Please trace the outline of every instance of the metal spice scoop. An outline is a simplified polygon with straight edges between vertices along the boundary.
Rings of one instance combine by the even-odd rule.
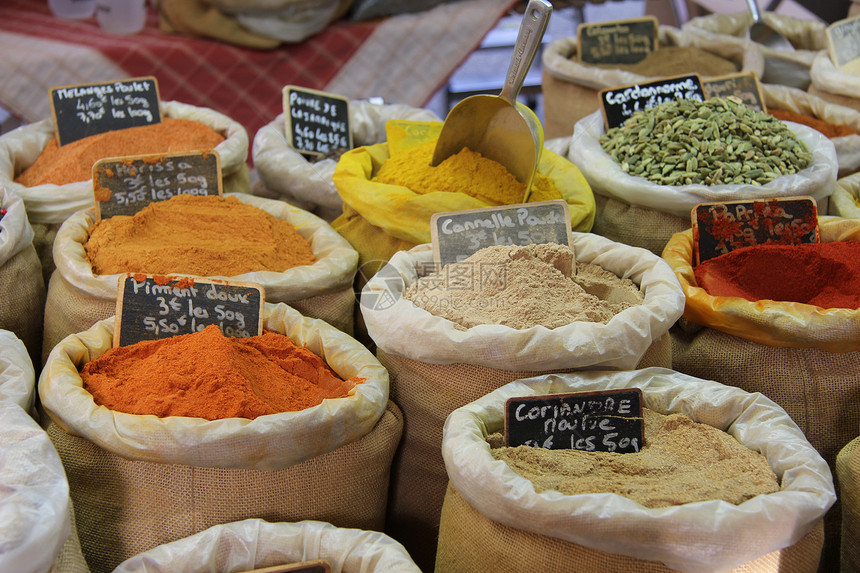
[[[794,47],[785,37],[773,28],[762,21],[761,15],[757,5],[756,0],[747,0],[748,7],[752,17],[752,24],[749,29],[748,34],[750,39],[754,42],[775,50],[784,51],[793,51]]]
[[[523,16],[503,88],[498,96],[486,95],[475,95],[462,100],[450,111],[442,127],[430,166],[436,166],[447,158],[467,148],[501,164],[525,186],[524,202],[528,197],[543,145],[544,136],[542,127],[537,117],[527,106],[516,101],[525,77],[540,45],[552,11],[552,5],[545,0],[530,0]]]

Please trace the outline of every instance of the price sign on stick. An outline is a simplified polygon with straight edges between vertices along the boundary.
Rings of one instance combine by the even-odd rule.
[[[253,283],[225,281],[201,278],[127,273],[119,279],[115,324],[114,347],[125,346],[145,340],[153,340],[202,331],[207,325],[218,325],[225,336],[243,337],[256,336],[262,333],[262,311],[265,297],[263,287]]]
[[[657,80],[602,90],[599,94],[604,118],[604,124],[607,130],[620,125],[637,111],[646,110],[668,101],[673,101],[677,99],[689,99],[700,102],[705,100],[701,77],[697,74],[691,74],[664,78]]]
[[[695,265],[738,248],[761,244],[786,244],[815,243],[819,241],[817,208],[813,197],[796,197],[792,198],[768,199],[749,201],[718,202],[698,204],[691,213],[693,240],[693,260]]]
[[[312,561],[306,561],[299,563],[295,563],[288,565],[280,565],[245,571],[240,573],[331,573],[331,567],[327,560],[314,560]]]
[[[634,64],[644,59],[659,48],[658,37],[658,21],[654,16],[589,24],[580,24],[577,29],[577,54],[581,62],[592,64]]]
[[[751,72],[731,74],[714,78],[703,80],[703,89],[707,98],[717,98],[736,97],[749,107],[759,111],[766,111],[766,107],[757,76]]]
[[[826,28],[826,36],[829,56],[835,66],[849,73],[860,73],[860,16],[851,17],[833,23]]]
[[[352,134],[349,122],[349,102],[347,98],[334,94],[289,85],[283,88],[283,104],[288,142],[293,148],[302,153],[317,156],[324,156],[351,149],[353,145]]]
[[[132,215],[151,203],[166,200],[177,195],[223,195],[220,159],[218,153],[212,149],[207,151],[167,154],[157,154],[103,159],[96,162],[93,167],[93,185],[97,220],[118,215]]]
[[[483,248],[496,245],[521,245],[551,243],[572,245],[571,225],[568,204],[561,200],[556,200],[435,214],[431,218],[431,238],[435,260],[443,265],[461,261]]]
[[[55,87],[50,90],[50,97],[54,122],[58,140],[60,146],[94,135],[121,129],[161,123],[160,103],[157,82],[154,77],[141,77],[116,81]]]
[[[569,449],[623,453],[639,452],[644,444],[641,389],[636,388],[629,389],[571,393],[509,398],[505,406],[505,443],[510,446],[525,445],[550,449]]]

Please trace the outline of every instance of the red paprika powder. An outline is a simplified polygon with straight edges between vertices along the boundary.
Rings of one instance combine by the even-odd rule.
[[[301,410],[320,404],[323,399],[345,397],[353,387],[365,379],[355,378],[344,381],[318,356],[309,350],[295,345],[289,337],[273,332],[246,338],[225,337],[217,326],[211,325],[200,332],[110,349],[80,370],[84,389],[91,393],[96,403],[111,410],[140,415],[200,417],[209,420],[236,417],[252,419],[262,415]]]
[[[740,297],[752,301],[767,300],[802,303],[825,308],[860,309],[860,241],[838,241],[822,243],[790,245],[766,244],[741,248],[708,260],[695,267],[694,272],[697,285],[713,296]]]

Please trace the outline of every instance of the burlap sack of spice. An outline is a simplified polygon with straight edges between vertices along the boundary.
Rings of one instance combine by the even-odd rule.
[[[391,375],[392,399],[401,407],[408,422],[393,470],[392,493],[386,531],[405,545],[422,570],[432,566],[440,512],[447,481],[440,450],[443,422],[450,412],[510,381],[544,372],[580,370],[590,368],[630,369],[647,366],[670,366],[671,358],[666,347],[668,330],[683,312],[683,297],[665,262],[647,251],[615,243],[590,233],[574,233],[575,260],[592,263],[638,284],[645,297],[642,304],[623,310],[606,324],[578,322],[551,330],[539,326],[520,331],[501,325],[481,325],[464,331],[455,329],[449,320],[432,315],[401,296],[405,289],[418,279],[418,273],[432,267],[432,249],[428,243],[394,255],[388,265],[368,282],[362,292],[360,308],[378,356]]]
[[[711,379],[752,392],[761,392],[782,406],[805,433],[810,442],[833,468],[838,450],[856,436],[860,418],[860,310],[838,309],[822,309],[814,306],[788,302],[752,302],[740,298],[711,296],[696,285],[692,264],[692,234],[690,230],[672,236],[662,256],[674,270],[686,294],[686,308],[683,317],[671,332],[674,369],[695,376]],[[820,238],[822,242],[860,240],[860,220],[831,217],[819,217]],[[840,504],[836,503],[825,518],[826,539],[823,561],[833,568],[838,557]]]
[[[293,149],[288,143],[284,114],[279,114],[274,120],[263,127],[254,136],[252,153],[255,169],[265,189],[266,195],[283,200],[315,213],[330,222],[342,213],[342,201],[332,180],[338,160],[333,158],[312,160]],[[417,121],[440,121],[439,117],[432,111],[400,104],[380,105],[361,100],[350,100],[349,105],[349,122],[355,147],[381,143],[386,140],[385,122],[394,119]]]
[[[42,343],[42,318],[46,295],[46,290],[38,255],[33,244],[34,232],[27,218],[24,200],[0,184],[0,206],[8,211],[0,220],[0,329],[10,331],[24,343],[33,362],[40,364],[40,351]]]
[[[795,174],[781,176],[766,184],[757,186],[732,184],[716,185],[660,185],[642,177],[629,175],[601,146],[599,139],[605,132],[603,114],[598,111],[578,121],[570,144],[568,158],[581,169],[594,193],[597,206],[593,232],[623,243],[648,249],[659,255],[672,235],[691,227],[691,211],[697,204],[708,202],[788,197],[806,195],[814,197],[822,214],[827,210],[826,199],[832,192],[837,176],[838,164],[834,144],[821,133],[804,125],[786,122],[798,139],[804,143],[813,157],[811,165]]]
[[[777,85],[762,84],[761,89],[768,109],[777,109],[810,116],[834,125],[845,125],[860,133],[860,110],[854,109],[834,103],[796,88]],[[838,164],[838,177],[845,177],[860,170],[860,134],[853,134],[845,136],[830,137],[835,147]]]
[[[810,69],[811,84],[808,89],[809,93],[820,97],[830,102],[860,110],[860,99],[858,95],[860,91],[860,75],[839,69],[834,64],[826,50],[816,54]]]
[[[842,448],[837,455],[835,467],[835,473],[842,510],[840,564],[840,573],[857,573],[860,569],[860,437],[854,439]]]
[[[379,530],[383,528],[391,461],[402,432],[403,419],[398,408],[388,400],[388,373],[366,348],[352,338],[320,320],[305,318],[286,304],[265,304],[264,328],[284,334],[321,357],[341,378],[365,377],[346,398],[331,399],[302,411],[268,415],[252,420],[233,418],[209,421],[198,418],[141,416],[112,411],[97,405],[83,388],[78,369],[113,346],[113,318],[103,320],[84,332],[70,335],[54,348],[40,378],[38,391],[43,411],[43,424],[61,456],[69,481],[82,549],[93,572],[107,572],[124,560],[163,543],[175,541],[216,525],[255,517],[275,521],[320,520],[342,527]]]
[[[577,52],[577,39],[575,35],[553,41],[545,49],[542,55],[542,88],[545,119],[543,125],[547,139],[572,135],[576,122],[600,109],[599,92],[604,89],[643,82],[658,78],[644,76],[621,69],[597,67],[579,62]],[[738,67],[738,71],[751,72],[761,77],[764,67],[764,57],[755,45],[738,39],[699,32],[689,32],[666,26],[659,26],[658,37],[661,46],[696,47],[733,62]]]
[[[438,137],[442,123],[427,122],[418,129],[404,130],[404,137],[395,139],[389,136],[389,142],[356,148],[343,155],[337,165],[333,177],[334,183],[343,202],[343,215],[332,222],[332,226],[348,240],[359,253],[360,275],[368,278],[377,272],[395,252],[430,242],[430,219],[434,213],[483,208],[493,206],[484,201],[463,193],[438,192],[419,194],[403,186],[376,183],[372,180],[379,168],[393,152],[415,146]],[[568,204],[573,231],[590,231],[594,214],[594,198],[578,167],[545,148],[541,154],[538,172],[550,178]]]
[[[26,187],[14,181],[19,174],[34,163],[50,140],[55,136],[53,120],[48,119],[22,126],[0,137],[0,186],[13,191],[23,198],[28,217],[36,233],[34,244],[42,262],[46,283],[54,267],[52,257],[52,243],[60,224],[77,211],[94,206],[92,179],[63,185],[48,184]],[[219,154],[222,172],[224,192],[249,192],[250,178],[247,165],[249,142],[247,133],[243,126],[227,116],[213,110],[173,101],[166,101],[161,103],[161,111],[164,117],[193,120],[212,128],[226,138],[214,148]],[[122,155],[122,150],[116,150],[117,155]]]
[[[69,518],[69,487],[61,461],[46,434],[31,416],[18,405],[10,401],[0,400],[0,515],[4,517],[0,522],[0,570],[19,573],[40,573],[51,570],[71,529]]]
[[[35,416],[35,389],[36,381],[33,363],[24,344],[14,333],[4,330],[0,330],[0,402],[10,402],[16,404],[22,409]]]
[[[760,79],[764,83],[786,86],[806,90],[811,82],[809,71],[818,52],[827,48],[826,31],[826,23],[815,19],[802,19],[772,12],[762,11],[762,21],[789,41],[795,50],[778,50],[761,43],[754,44],[761,50],[764,60],[764,69]],[[682,30],[694,33],[704,31],[712,34],[746,40],[752,19],[749,12],[726,14],[715,14],[694,18],[682,26]]]
[[[860,173],[856,173],[840,179],[836,183],[833,193],[830,198],[828,214],[835,216],[847,218],[860,218]]]
[[[295,267],[282,272],[261,271],[221,278],[262,284],[267,302],[285,302],[309,317],[323,319],[348,334],[352,334],[355,300],[352,288],[358,257],[354,249],[324,221],[312,214],[280,201],[257,197],[247,194],[231,194],[244,203],[252,205],[292,224],[301,235],[310,242],[318,261],[312,265]],[[45,309],[43,360],[55,345],[67,335],[85,330],[97,321],[115,314],[118,282],[121,274],[95,275],[84,248],[95,219],[94,209],[86,209],[75,214],[64,223],[58,233],[54,248],[54,258],[57,267],[50,281]]]
[[[440,526],[437,571],[463,573],[487,571],[564,570],[575,562],[577,571],[685,572],[714,573],[727,571],[816,572],[821,548],[820,519],[836,499],[830,470],[783,409],[766,397],[660,368],[620,372],[597,371],[547,375],[515,381],[455,411],[446,419],[442,450],[450,481]],[[554,491],[537,492],[529,480],[493,458],[485,435],[504,430],[504,400],[512,397],[641,387],[644,406],[661,414],[680,412],[695,420],[726,431],[743,444],[765,456],[781,483],[781,491],[756,496],[737,506],[724,501],[694,502],[662,508],[647,508],[626,497],[612,493],[567,495]]]
[[[330,524],[311,520],[294,523],[270,523],[261,519],[249,519],[243,521],[214,526],[195,535],[156,547],[126,560],[115,569],[113,573],[205,573],[209,571],[248,571],[298,562],[324,559],[329,563],[332,573],[364,572],[421,573],[403,547],[394,540],[379,532],[335,527]]]

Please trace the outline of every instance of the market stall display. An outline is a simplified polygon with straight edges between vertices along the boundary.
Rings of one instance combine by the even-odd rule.
[[[442,449],[450,481],[441,518],[437,571],[484,571],[501,563],[500,571],[518,571],[535,566],[553,571],[575,561],[582,571],[624,570],[629,571],[816,571],[821,548],[821,518],[836,499],[830,470],[785,411],[766,397],[662,368],[618,372],[599,371],[544,375],[512,382],[452,412],[446,421]],[[496,460],[488,436],[504,430],[505,403],[508,398],[636,387],[642,390],[643,406],[661,414],[683,413],[691,419],[723,431],[754,452],[760,452],[781,481],[778,491],[759,494],[737,504],[715,500],[673,504],[670,492],[657,507],[645,506],[617,493],[566,494],[553,490],[541,491],[507,464]],[[714,482],[720,481],[718,465],[705,466],[698,470],[713,471]],[[620,461],[637,453],[604,454]],[[633,476],[620,476],[618,482],[633,481]],[[646,441],[641,454],[654,447]]]
[[[125,559],[163,543],[178,540],[217,524],[264,516],[273,521],[321,520],[343,527],[378,530],[383,527],[391,460],[401,434],[403,419],[397,407],[388,400],[388,373],[364,346],[321,320],[309,319],[282,303],[265,305],[263,328],[286,336],[320,357],[341,379],[364,378],[343,398],[334,398],[301,410],[260,416],[254,419],[232,417],[211,421],[196,417],[129,414],[98,406],[84,386],[80,369],[113,347],[114,319],[101,320],[88,330],[68,336],[51,352],[38,385],[47,433],[58,450],[68,476],[83,551],[93,572],[110,571]],[[225,361],[222,352],[204,347],[173,371],[174,384],[181,386],[193,378],[196,370],[219,367],[228,373],[244,364],[241,355]]]

